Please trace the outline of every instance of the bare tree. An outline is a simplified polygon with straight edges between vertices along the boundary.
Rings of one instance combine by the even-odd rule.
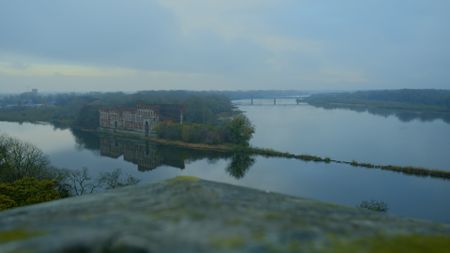
[[[94,191],[98,186],[98,184],[94,183],[91,178],[88,174],[88,170],[85,166],[80,170],[67,171],[66,182],[66,184],[65,184],[71,194],[74,195],[78,196],[93,193]]]
[[[135,184],[139,183],[139,179],[133,177],[129,175],[125,178],[122,178],[122,173],[121,169],[117,169],[110,172],[102,173],[95,179],[93,179],[89,176],[88,169],[84,167],[80,170],[65,170],[64,176],[62,176],[64,182],[62,186],[65,191],[70,193],[70,195],[78,196],[92,193],[98,189],[103,190],[108,190]]]
[[[122,172],[121,169],[116,169],[111,172],[102,173],[99,177],[98,180],[99,184],[103,186],[106,189],[113,189],[130,185],[134,185],[138,183],[139,183],[139,179],[135,178],[130,175],[125,179],[121,179]]]
[[[53,175],[49,160],[42,151],[32,144],[15,139],[6,135],[0,135],[0,165],[2,169],[0,172],[0,181],[14,181],[24,177],[45,178],[51,178]]]

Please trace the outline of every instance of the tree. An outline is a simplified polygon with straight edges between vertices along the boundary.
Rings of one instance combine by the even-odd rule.
[[[55,180],[45,179],[41,180],[34,178],[26,177],[10,183],[0,183],[0,210],[14,207],[27,205],[49,201],[59,199],[63,197],[58,190],[58,184]]]
[[[254,127],[246,116],[242,114],[240,114],[236,116],[228,123],[227,128],[227,141],[228,141],[235,144],[247,146],[249,145],[249,142],[253,135],[254,131]]]
[[[72,195],[79,196],[93,193],[95,189],[99,186],[98,184],[93,182],[91,178],[88,174],[88,170],[85,166],[80,170],[75,170],[71,171],[67,170],[67,173],[65,177],[65,183],[66,181],[65,187],[68,192]]]
[[[139,184],[140,180],[130,175],[125,179],[121,179],[122,173],[121,169],[116,169],[111,172],[102,173],[98,179],[99,184],[103,187],[108,190],[122,187],[132,185]]]
[[[7,150],[5,146],[1,145],[0,146],[0,171],[8,171],[10,170],[10,166],[7,157]]]
[[[33,145],[2,134],[0,137],[0,181],[7,182],[12,182],[25,177],[31,177],[39,179],[50,178],[54,176],[49,160],[42,151]]]
[[[80,110],[80,111],[77,116],[74,123],[75,126],[78,127],[86,129],[95,129],[99,127],[99,109],[100,107],[96,105],[84,105]]]
[[[140,180],[130,175],[122,177],[122,173],[121,169],[117,169],[110,172],[101,173],[98,177],[94,179],[89,176],[88,168],[84,167],[80,170],[65,170],[65,174],[62,181],[64,191],[59,190],[62,192],[66,191],[70,195],[75,196],[79,196],[94,193],[97,189],[104,190],[108,190],[131,185],[134,185],[140,182]]]

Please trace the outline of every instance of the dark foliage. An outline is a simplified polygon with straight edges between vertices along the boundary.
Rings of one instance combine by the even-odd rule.
[[[15,207],[39,203],[58,199],[62,197],[62,196],[58,190],[58,184],[55,180],[45,179],[39,179],[27,177],[8,183],[0,183],[0,210]]]
[[[83,106],[77,116],[73,125],[73,126],[78,127],[84,129],[97,129],[99,126],[99,112],[100,106],[96,105],[89,104]]]
[[[371,200],[369,201],[362,201],[359,206],[361,208],[367,209],[372,211],[381,212],[386,212],[388,211],[388,207],[386,203],[382,201]]]
[[[254,132],[254,129],[249,120],[243,115],[238,115],[225,122],[223,126],[219,126],[207,124],[202,124],[188,123],[182,124],[167,122],[160,123],[156,129],[157,134],[159,138],[171,140],[175,140],[192,143],[216,144],[227,143],[248,146],[250,140]]]

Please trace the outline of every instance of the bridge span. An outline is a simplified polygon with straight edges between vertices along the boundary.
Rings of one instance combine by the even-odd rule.
[[[298,105],[303,104],[306,102],[304,100],[305,96],[301,97],[302,96],[294,96],[292,97],[284,97],[264,98],[251,98],[245,99],[233,100],[233,103],[237,105]]]

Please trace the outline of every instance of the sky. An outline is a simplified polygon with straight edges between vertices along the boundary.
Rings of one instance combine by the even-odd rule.
[[[173,89],[216,90],[293,89],[300,90],[348,90],[422,88],[450,89],[450,0],[222,0],[0,0],[0,93],[23,92],[36,88],[43,92],[90,91],[125,91]]]

